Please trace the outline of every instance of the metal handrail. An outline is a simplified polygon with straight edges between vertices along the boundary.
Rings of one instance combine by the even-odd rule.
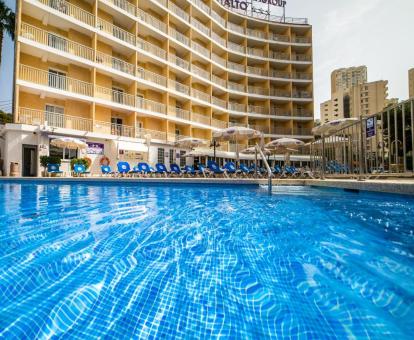
[[[270,195],[272,191],[272,180],[273,174],[269,165],[263,152],[263,151],[260,146],[256,143],[255,147],[258,152],[260,155],[265,165],[266,169],[268,173],[268,191]],[[257,169],[254,170],[257,171]]]

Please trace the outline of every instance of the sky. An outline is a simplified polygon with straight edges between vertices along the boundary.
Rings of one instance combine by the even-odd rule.
[[[315,115],[318,119],[320,111],[319,107],[321,102],[330,99],[330,73],[337,68],[364,65],[368,67],[368,81],[389,80],[389,98],[408,99],[408,70],[414,67],[414,22],[412,18],[414,11],[414,0],[287,0],[286,15],[294,17],[307,17],[313,27],[314,81]],[[0,109],[7,109],[12,97],[13,63],[13,44],[7,36],[3,46],[3,58],[0,70]],[[14,8],[15,0],[4,0],[9,7]]]

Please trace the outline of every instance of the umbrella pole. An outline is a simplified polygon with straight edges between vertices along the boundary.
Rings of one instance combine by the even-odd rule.
[[[238,144],[236,141],[236,168],[238,168],[239,159],[239,155]]]
[[[213,143],[213,148],[214,152],[213,153],[214,157],[214,161],[217,162],[216,157],[216,140],[214,140]]]
[[[254,175],[256,179],[257,177],[257,146],[255,146],[255,164]]]
[[[325,138],[326,137],[322,136],[322,170],[321,179],[325,180]]]

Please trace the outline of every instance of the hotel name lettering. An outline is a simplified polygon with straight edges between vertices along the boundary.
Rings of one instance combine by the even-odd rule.
[[[233,0],[221,0],[222,5],[229,8],[239,9],[243,10],[247,10],[250,4],[251,3],[245,2],[247,1]],[[273,6],[282,7],[286,7],[286,3],[288,3],[284,0],[253,0],[256,2]]]

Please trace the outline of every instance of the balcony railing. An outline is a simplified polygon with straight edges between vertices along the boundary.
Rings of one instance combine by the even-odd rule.
[[[228,89],[240,92],[245,92],[245,88],[246,89],[245,85],[233,82],[228,81],[227,87]]]
[[[47,125],[52,127],[72,129],[84,131],[93,131],[93,127],[92,120],[90,119],[62,114],[55,113],[41,110],[37,110],[28,108],[19,108],[19,112],[18,119],[19,123],[23,124],[34,125]]]
[[[137,77],[144,80],[154,83],[161,86],[166,87],[167,85],[167,78],[156,73],[152,72],[140,67],[137,67]]]
[[[206,93],[193,88],[191,88],[191,95],[196,98],[206,102],[210,102],[210,95],[209,95]]]
[[[231,22],[227,22],[227,28],[233,31],[238,33],[243,34],[245,33],[244,27],[241,26],[233,23]]]
[[[227,104],[226,101],[221,99],[214,96],[212,96],[211,99],[212,104],[213,104],[220,107],[225,109],[227,108]]]
[[[293,61],[310,62],[312,60],[311,56],[302,54],[294,54],[291,56],[291,60]]]
[[[228,61],[230,62],[227,62],[227,66],[229,69],[244,73],[245,69],[244,65],[232,62]]]
[[[213,74],[212,73],[211,79],[214,83],[223,87],[226,87],[226,80],[220,77]]]
[[[280,135],[291,135],[291,129],[289,128],[283,127],[271,126],[270,129],[269,133],[271,134]]]
[[[247,47],[247,54],[250,55],[261,57],[265,57],[266,55],[265,51],[264,50],[259,48]]]
[[[268,95],[268,89],[256,86],[249,85],[248,88],[248,93],[251,94],[264,95]]]
[[[167,55],[165,50],[153,44],[146,41],[141,38],[137,37],[136,44],[138,48],[153,55],[162,59],[166,59],[166,55]]]
[[[266,37],[266,33],[263,31],[255,29],[247,28],[246,31],[247,35],[249,35],[249,36],[261,39],[265,39]]]
[[[203,33],[208,36],[210,35],[210,29],[207,27],[202,23],[198,20],[192,17],[190,21],[193,26]]]
[[[189,120],[191,119],[191,115],[190,111],[175,107],[176,106],[169,106],[168,111],[168,115],[187,120]]]
[[[207,116],[193,112],[191,113],[192,119],[192,121],[203,124],[208,125],[210,125],[210,118],[211,117]]]
[[[34,68],[23,64],[20,64],[20,72],[19,76],[21,80],[27,81],[36,84],[63,91],[92,97],[93,93],[93,88],[92,84],[82,81],[64,76],[51,72]]]
[[[149,135],[152,139],[165,140],[167,139],[167,133],[162,131],[153,130],[142,128],[136,128],[136,133],[135,137],[141,139],[146,139],[146,135],[147,137]]]
[[[84,10],[66,1],[62,0],[37,0],[42,4],[51,8],[63,14],[73,18],[83,23],[93,27],[95,26],[95,18],[91,13]]]
[[[247,66],[247,72],[251,74],[254,74],[263,76],[267,76],[268,74],[267,70],[263,68],[259,67]]]
[[[291,74],[290,72],[286,72],[272,69],[270,71],[270,77],[276,78],[289,79],[291,78]]]
[[[212,56],[212,60],[224,67],[226,67],[226,62],[225,58],[223,58],[214,53],[212,53],[211,58]]]
[[[304,128],[294,127],[293,130],[293,135],[306,136],[312,136],[312,129],[310,128]]]
[[[120,124],[116,124],[107,122],[99,121],[94,121],[94,132],[96,132],[118,136],[129,137],[133,138],[135,134],[134,132],[134,128],[135,127],[126,125]]]
[[[246,112],[246,106],[245,104],[241,104],[236,102],[229,102],[228,105],[228,109],[232,111],[242,112]]]
[[[228,127],[228,123],[225,121],[220,120],[213,118],[211,120],[211,125],[218,128],[224,129]]]
[[[168,2],[168,7],[170,10],[172,12],[184,20],[188,22],[189,22],[189,18],[190,18],[188,14],[182,9],[176,5],[171,1]]]
[[[200,67],[197,66],[193,64],[191,64],[191,71],[197,75],[201,76],[201,77],[206,79],[210,79],[210,73],[204,70]]]
[[[113,102],[113,103],[130,106],[131,107],[135,107],[135,96],[128,94],[127,94],[123,92],[100,86],[95,86],[95,96],[98,98]]]
[[[277,89],[275,88],[271,88],[270,91],[270,96],[279,97],[287,98],[291,97],[291,92],[286,90]]]
[[[294,89],[293,94],[293,98],[298,98],[311,99],[312,97],[312,93],[311,93],[307,91],[295,91]]]
[[[187,36],[182,33],[171,27],[169,27],[169,35],[176,40],[181,43],[187,46],[190,46],[190,40]]]
[[[135,35],[132,34],[127,31],[104,20],[100,18],[98,18],[98,23],[97,28],[101,31],[117,39],[134,46],[136,45],[136,39]]]
[[[266,115],[269,113],[267,108],[263,106],[252,105],[248,105],[248,112],[250,113]]]
[[[190,70],[190,66],[189,62],[172,54],[169,54],[169,61],[179,67],[189,71]]]
[[[164,33],[167,33],[167,25],[160,20],[155,17],[151,15],[147,12],[139,8],[137,10],[137,17],[154,28]]]
[[[169,79],[168,82],[168,86],[169,88],[186,95],[190,95],[190,89],[188,86],[171,79]]]
[[[218,22],[218,23],[222,25],[221,26],[225,27],[226,22],[225,19],[216,12],[213,10],[211,10],[211,14],[212,18]]]
[[[245,47],[241,45],[234,43],[230,41],[228,41],[227,44],[228,49],[241,53],[245,54]]]
[[[213,31],[212,30],[211,35],[212,40],[216,41],[218,43],[224,47],[226,47],[227,43],[226,45],[226,39],[223,38]]]
[[[102,1],[107,2],[112,4],[116,7],[134,16],[136,16],[137,11],[136,10],[136,6],[125,0],[104,0]]]
[[[302,110],[295,109],[297,110],[293,110],[293,116],[296,117],[313,117],[314,113],[310,110],[300,109]]]
[[[270,111],[270,115],[274,116],[283,117],[291,117],[291,113],[288,111],[284,109],[276,107],[271,107]]]
[[[282,42],[289,42],[290,40],[289,36],[282,35],[274,33],[275,32],[270,32],[269,35],[270,40],[272,40]]]
[[[200,44],[193,41],[191,41],[191,48],[195,50],[195,51],[208,58],[210,57],[210,51],[206,48],[201,45]]]
[[[152,100],[141,98],[143,97],[136,97],[136,107],[144,110],[157,113],[166,114],[166,106],[163,104]]]

